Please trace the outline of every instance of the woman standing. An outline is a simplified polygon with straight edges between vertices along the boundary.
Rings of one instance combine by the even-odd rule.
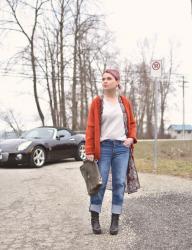
[[[130,149],[133,143],[136,143],[136,126],[130,102],[125,96],[120,96],[118,89],[120,89],[120,75],[118,71],[114,69],[108,69],[103,74],[102,79],[103,95],[95,97],[91,104],[88,117],[86,132],[86,142],[85,146],[86,152],[86,158],[91,161],[98,160],[98,164],[102,178],[103,183],[97,194],[91,196],[90,201],[90,206],[89,210],[91,213],[91,221],[93,233],[98,234],[102,233],[99,221],[99,213],[101,212],[101,208],[104,195],[109,174],[110,168],[112,173],[112,204],[111,211],[112,215],[111,219],[110,234],[114,235],[118,233],[118,226],[119,216],[122,212],[122,208],[124,195],[125,185]]]

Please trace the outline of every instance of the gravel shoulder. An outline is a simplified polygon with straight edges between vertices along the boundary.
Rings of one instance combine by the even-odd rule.
[[[192,181],[181,178],[168,176],[159,176],[151,174],[139,174],[141,184],[142,188],[137,193],[129,195],[125,193],[124,211],[121,217],[120,224],[120,233],[116,236],[109,235],[111,200],[111,191],[107,190],[106,192],[101,215],[101,223],[103,231],[103,235],[93,235],[90,226],[90,216],[88,210],[89,202],[89,198],[87,194],[84,181],[79,170],[80,162],[69,161],[48,165],[40,169],[14,168],[10,169],[6,168],[0,168],[0,249],[33,249],[37,250],[42,249],[50,250],[75,249],[164,249],[192,249],[192,208],[191,204],[192,192]]]

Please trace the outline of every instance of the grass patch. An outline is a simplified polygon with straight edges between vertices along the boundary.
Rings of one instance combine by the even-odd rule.
[[[159,140],[157,147],[158,151],[157,162],[157,173],[162,174],[178,176],[189,178],[192,178],[192,141],[177,141],[171,140],[163,141]],[[135,160],[138,171],[142,172],[153,173],[153,142],[149,141],[138,141],[137,146],[136,144],[134,150]]]

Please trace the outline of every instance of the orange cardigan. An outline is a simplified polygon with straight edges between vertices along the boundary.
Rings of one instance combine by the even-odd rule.
[[[99,159],[100,157],[100,124],[101,116],[100,118],[101,108],[101,101],[99,96],[98,96],[93,99],[93,100],[90,107],[87,121],[86,134],[85,150],[87,155],[93,154],[95,159]],[[134,139],[134,143],[138,142],[137,141],[136,136],[136,123],[133,114],[132,108],[130,102],[125,96],[121,96],[122,102],[125,108],[127,114],[128,120],[128,125],[127,123],[128,129],[128,137],[130,137]]]

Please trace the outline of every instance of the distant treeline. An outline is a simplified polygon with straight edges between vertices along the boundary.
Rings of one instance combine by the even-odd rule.
[[[119,58],[118,49],[114,47],[114,37],[105,24],[104,17],[101,10],[94,5],[94,1],[86,0],[35,0],[31,1],[27,0],[20,1],[10,0],[4,0],[5,4],[3,11],[6,13],[3,23],[3,29],[9,32],[19,32],[22,37],[26,39],[26,46],[20,49],[16,55],[11,58],[6,66],[6,71],[9,75],[14,73],[23,78],[31,79],[33,93],[38,115],[43,125],[46,125],[47,121],[51,116],[53,126],[61,126],[68,127],[74,130],[85,130],[89,106],[91,99],[101,94],[101,75],[107,67],[112,67],[119,68],[121,75],[121,83],[123,86],[122,94],[127,96],[132,102],[137,125],[139,138],[152,138],[154,129],[153,125],[154,109],[154,84],[159,84],[159,114],[160,120],[159,137],[163,138],[165,136],[164,117],[167,107],[167,102],[169,93],[174,91],[171,82],[176,65],[174,59],[174,44],[170,44],[170,55],[164,57],[163,70],[163,76],[158,83],[151,78],[150,73],[150,65],[151,59],[155,57],[154,50],[157,39],[140,41],[135,56],[138,62],[134,63],[128,58]],[[42,110],[42,102],[46,100],[48,103],[48,111]],[[30,25],[26,26],[24,20],[26,12]],[[22,72],[17,70],[18,65],[22,65]],[[6,43],[6,36],[0,40]],[[43,96],[38,92],[39,88],[43,92]]]

